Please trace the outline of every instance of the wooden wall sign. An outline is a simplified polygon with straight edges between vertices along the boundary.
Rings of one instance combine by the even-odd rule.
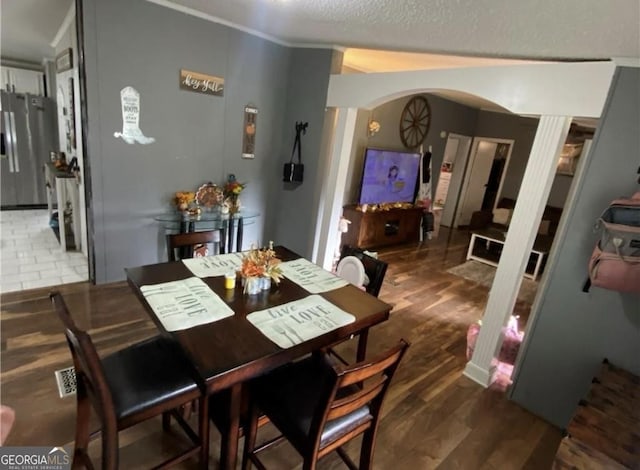
[[[257,115],[258,111],[256,107],[250,106],[246,106],[244,109],[244,124],[243,135],[242,158],[251,159],[255,158],[255,139]]]
[[[183,69],[180,69],[180,88],[191,91],[218,96],[223,96],[224,86],[224,78],[195,72]]]

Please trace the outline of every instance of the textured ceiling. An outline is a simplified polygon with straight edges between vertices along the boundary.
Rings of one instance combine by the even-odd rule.
[[[500,0],[170,0],[173,4],[184,6],[293,44],[319,44],[377,49],[502,57],[548,59],[594,59],[618,57],[640,57],[640,2],[636,0],[548,0],[526,1]],[[169,0],[150,0],[168,4]]]
[[[1,53],[2,57],[37,63],[41,63],[43,58],[51,58],[55,56],[55,51],[50,45],[62,23],[73,0],[2,0],[0,8],[1,24]]]

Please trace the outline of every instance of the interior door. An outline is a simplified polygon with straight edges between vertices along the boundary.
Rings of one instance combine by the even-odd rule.
[[[454,139],[457,141],[455,158],[450,161],[452,161],[450,170],[451,172],[449,186],[442,214],[441,225],[452,228],[457,208],[460,202],[462,187],[466,168],[472,141],[471,137],[462,135],[450,134],[449,141]],[[449,146],[449,142],[447,142],[447,147]],[[445,148],[445,156],[447,152]]]
[[[472,214],[481,209],[482,204],[493,161],[496,153],[498,143],[480,140],[472,157],[463,191],[463,195],[462,202],[456,215],[456,221],[455,226],[466,225],[470,223]]]

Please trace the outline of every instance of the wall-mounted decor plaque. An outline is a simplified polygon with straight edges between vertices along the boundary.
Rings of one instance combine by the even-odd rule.
[[[67,48],[59,54],[57,55],[56,60],[56,72],[59,73],[73,68],[73,52],[71,48]]]
[[[255,107],[247,105],[244,109],[244,126],[243,135],[242,158],[251,159],[255,158],[255,143],[256,125],[258,109]]]
[[[120,96],[121,96],[122,119],[123,123],[122,132],[114,132],[114,137],[123,139],[128,144],[133,144],[137,143],[145,145],[155,142],[155,138],[145,136],[139,127],[140,113],[140,95],[138,91],[132,87],[128,86],[121,90]]]
[[[216,96],[223,96],[224,86],[224,78],[195,72],[183,69],[180,70],[180,88],[183,89]]]

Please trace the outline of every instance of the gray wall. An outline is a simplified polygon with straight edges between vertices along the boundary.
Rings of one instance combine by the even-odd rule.
[[[275,177],[282,160],[282,137],[288,111],[286,107],[291,50],[223,26],[177,12],[142,0],[117,0],[108,2],[84,0],[86,66],[87,70],[88,142],[93,194],[94,234],[97,283],[125,278],[123,268],[166,260],[162,232],[152,216],[172,209],[171,197],[176,190],[191,190],[208,181],[221,184],[231,172],[248,185],[241,199],[247,208],[261,213],[261,218],[245,230],[245,246],[252,242],[264,241],[264,222],[278,216],[273,207],[283,208],[271,200],[270,187],[279,184]],[[119,91],[126,86],[135,87],[141,94],[140,127],[144,134],[157,140],[149,145],[129,145],[112,135],[122,129]],[[224,97],[209,96],[178,89],[180,68],[225,77]],[[255,160],[241,160],[243,109],[248,103],[259,108],[257,127]],[[317,90],[321,83],[317,82],[308,90]],[[309,211],[309,207],[299,207],[300,212]],[[315,54],[320,57],[324,52],[316,49]],[[304,96],[297,97],[304,105]]]
[[[266,173],[272,190],[273,216],[266,231],[276,244],[284,245],[296,252],[307,257],[311,256],[317,214],[315,205],[317,190],[320,157],[328,82],[332,68],[336,66],[332,49],[292,49],[288,73],[289,79],[286,103],[284,125],[281,135],[283,144],[279,152],[274,155],[276,163]],[[295,121],[309,122],[306,134],[302,136],[302,159],[304,166],[304,180],[303,184],[283,183],[282,178],[283,164],[290,161],[292,148],[295,138]]]
[[[344,203],[356,203],[358,198],[364,160],[364,151],[366,147],[400,150],[406,150],[402,143],[399,133],[399,123],[401,114],[406,104],[414,95],[410,95],[385,103],[374,109],[371,113],[372,118],[379,122],[381,126],[380,132],[371,137],[367,137],[366,130],[367,119],[362,119],[360,113],[358,117],[358,127],[355,138],[355,148],[350,165],[348,185],[345,198],[350,198]],[[430,127],[423,146],[425,151],[432,145],[432,188],[437,187],[437,180],[442,162],[447,138],[440,138],[441,131],[473,136],[478,114],[476,110],[433,95],[427,95],[432,117]]]
[[[611,200],[624,195],[628,196],[638,190],[636,171],[640,162],[640,142],[637,135],[640,124],[640,69],[622,68],[617,71],[599,128],[596,133],[588,161],[583,161],[585,176],[581,185],[575,189],[575,203],[565,211],[567,234],[557,241],[557,261],[547,273],[548,288],[538,305],[536,316],[526,335],[531,338],[521,360],[519,371],[512,388],[512,399],[561,428],[566,426],[576,408],[579,399],[586,394],[590,382],[603,358],[636,374],[640,374],[640,301],[639,296],[592,288],[588,294],[580,291],[587,274],[586,267],[596,239],[593,229],[595,221]]]

